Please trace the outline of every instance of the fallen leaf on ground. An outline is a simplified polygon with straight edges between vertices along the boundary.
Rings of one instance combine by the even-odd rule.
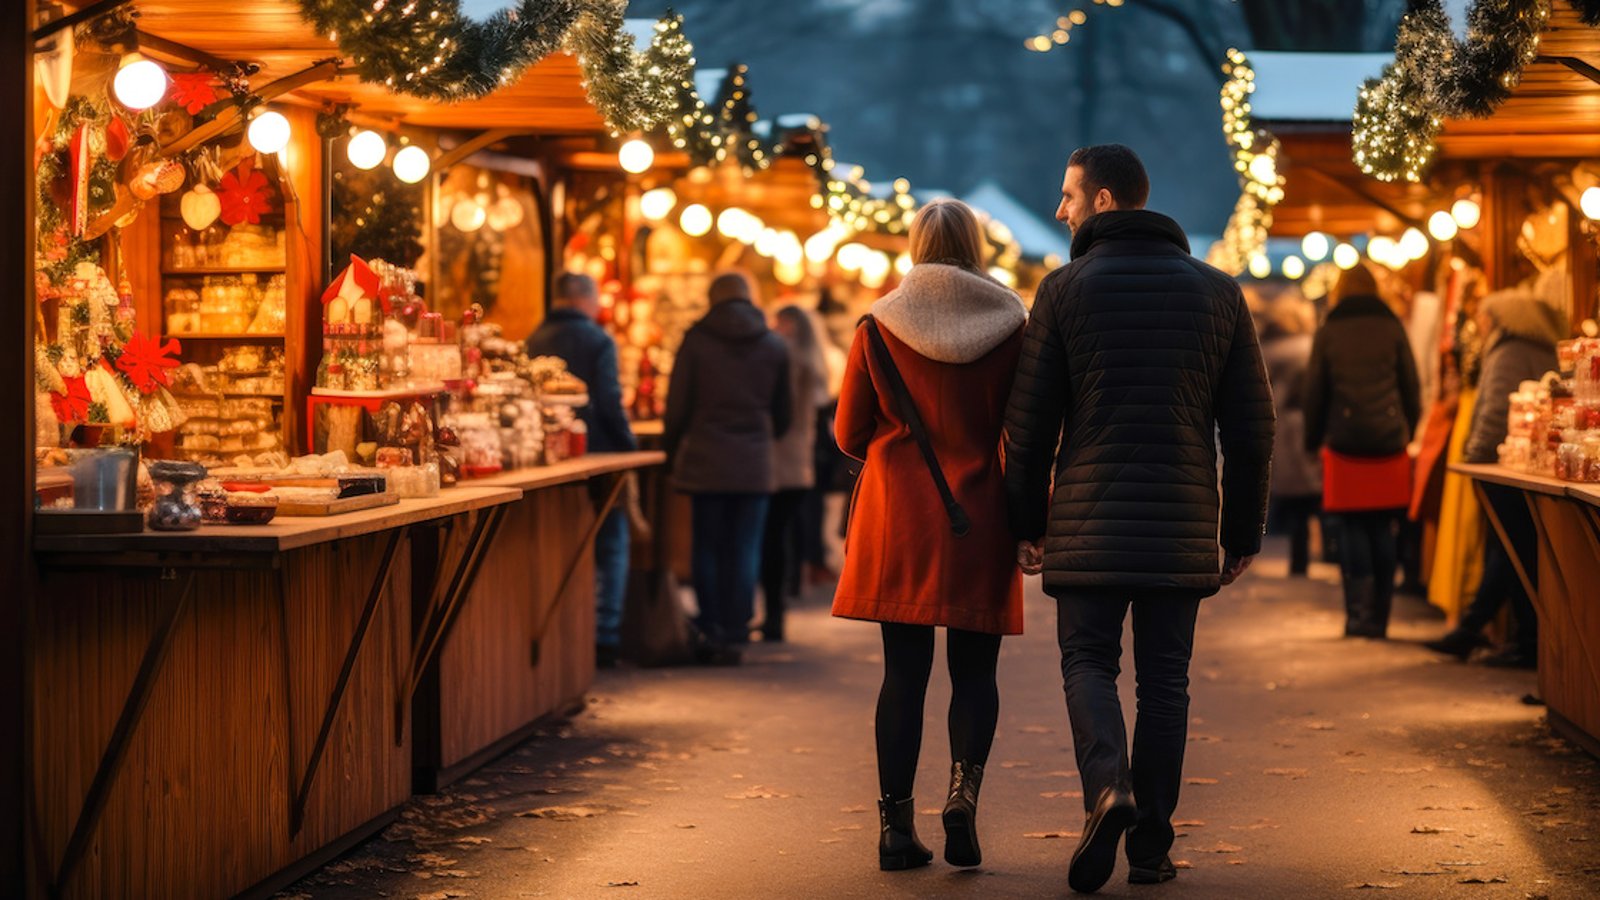
[[[1040,793],[1041,798],[1052,799],[1083,798],[1083,791],[1049,791]]]
[[[1178,869],[1193,869],[1194,867],[1190,861],[1186,860],[1175,860],[1173,863],[1174,867]]]
[[[1074,771],[1058,770],[1046,773],[1046,777],[1056,777],[1075,778],[1079,777],[1079,773]]]
[[[1172,822],[1173,827],[1202,827],[1206,825],[1206,821],[1195,819],[1189,819],[1185,820],[1179,820]]]
[[[1336,726],[1334,722],[1316,721],[1306,723],[1304,727],[1309,730],[1318,731],[1331,731],[1336,730]]]
[[[802,755],[815,753],[815,749],[811,747],[796,747],[789,750],[793,754],[798,754]]]
[[[1278,776],[1289,777],[1293,779],[1300,779],[1308,777],[1308,770],[1303,768],[1268,768],[1263,770],[1263,774],[1273,776]]]
[[[1221,743],[1223,739],[1216,736],[1204,734],[1195,734],[1188,737],[1188,742],[1205,743]]]
[[[639,882],[635,880],[629,880],[627,881],[610,881],[606,882],[601,886],[608,887],[626,887],[639,886]]]
[[[1206,848],[1194,848],[1201,852],[1209,852],[1221,854],[1226,854],[1237,853],[1245,849],[1238,845],[1234,845],[1230,843],[1219,841],[1214,847]]]
[[[678,823],[675,827],[682,829],[693,829],[697,827],[697,825],[693,823]]]
[[[865,813],[869,811],[868,807],[864,805],[854,805],[840,808],[840,812],[845,813]]]
[[[820,840],[820,843],[825,844],[832,844],[841,843],[844,839],[835,837],[833,838],[825,838]]]
[[[517,813],[516,817],[540,818],[556,821],[567,821],[604,815],[608,810],[596,807],[573,806],[569,807],[558,806],[543,808]]]
[[[1053,729],[1040,725],[1025,725],[1018,730],[1022,733],[1031,734],[1050,734],[1054,733]]]
[[[1185,784],[1192,785],[1214,785],[1219,784],[1219,780],[1215,778],[1200,777],[1185,778]]]
[[[777,799],[788,799],[794,795],[781,792],[759,785],[746,791],[736,794],[725,795],[725,799],[736,800]]]
[[[1033,762],[1023,761],[1002,761],[1001,768],[1006,769],[1027,768],[1033,766]]]
[[[1412,834],[1419,834],[1428,835],[1450,833],[1454,832],[1452,828],[1430,825],[1419,825],[1410,830]]]
[[[1458,883],[1463,884],[1503,884],[1508,882],[1507,878],[1503,876],[1492,876],[1488,877],[1474,876],[1459,879]]]
[[[1036,839],[1075,839],[1081,836],[1079,832],[1059,831],[1046,831],[1044,832],[1030,832],[1023,835],[1025,838]]]
[[[1419,774],[1430,769],[1427,767],[1390,767],[1380,770],[1386,774],[1402,775],[1411,774]]]
[[[862,830],[863,826],[856,824],[848,825],[837,826],[832,829],[835,832],[858,831]]]
[[[1346,885],[1351,889],[1366,889],[1389,890],[1397,889],[1401,887],[1401,883],[1395,882],[1363,882]]]
[[[1432,869],[1420,870],[1414,869],[1384,870],[1386,874],[1405,876],[1433,876],[1437,875],[1450,874],[1448,870],[1442,869]]]
[[[937,816],[942,815],[942,809],[936,808],[928,808],[919,810],[919,815],[932,816]]]
[[[481,836],[463,836],[455,839],[453,843],[465,845],[477,845],[487,843],[492,843],[492,838]]]
[[[1450,868],[1469,867],[1475,867],[1485,865],[1480,861],[1439,861],[1437,865]]]
[[[1241,859],[1233,859],[1227,861],[1227,865],[1245,865],[1248,861]]]

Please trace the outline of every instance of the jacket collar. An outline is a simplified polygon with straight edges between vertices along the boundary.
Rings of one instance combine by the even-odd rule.
[[[1084,255],[1101,243],[1116,241],[1159,242],[1172,245],[1186,253],[1190,253],[1190,245],[1181,227],[1170,217],[1148,210],[1112,210],[1091,216],[1074,235],[1071,250],[1072,257],[1076,259]]]
[[[556,307],[551,309],[545,319],[551,322],[588,322],[592,321],[585,313],[576,309]]]
[[[1397,318],[1389,306],[1376,296],[1364,295],[1352,295],[1341,300],[1338,305],[1328,313],[1327,320],[1331,321],[1361,317],[1380,317]]]

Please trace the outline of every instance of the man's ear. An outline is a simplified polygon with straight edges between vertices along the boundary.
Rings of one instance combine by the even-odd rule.
[[[1094,209],[1096,213],[1108,211],[1116,208],[1116,201],[1108,188],[1101,188],[1096,194],[1094,200]]]

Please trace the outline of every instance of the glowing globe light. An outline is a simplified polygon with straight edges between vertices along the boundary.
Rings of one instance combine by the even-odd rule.
[[[895,259],[895,271],[902,277],[909,273],[913,265],[913,260],[909,252],[902,251]]]
[[[1459,231],[1459,226],[1451,213],[1444,211],[1439,211],[1432,214],[1428,221],[1428,231],[1435,239],[1442,242],[1454,239]]]
[[[403,182],[414,185],[426,178],[431,169],[431,159],[427,151],[417,145],[402,147],[394,156],[393,169],[397,178]]]
[[[669,186],[651,190],[642,195],[640,199],[640,212],[647,220],[659,222],[666,219],[676,205],[677,199],[675,192]]]
[[[640,174],[649,170],[653,164],[655,155],[653,149],[647,142],[637,139],[632,139],[623,144],[618,153],[619,164],[627,172],[633,174]]]
[[[1367,249],[1367,253],[1370,259],[1384,265],[1389,265],[1398,251],[1398,244],[1393,238],[1383,235],[1378,235],[1370,239]]]
[[[1360,262],[1360,253],[1352,244],[1342,242],[1333,249],[1333,260],[1336,266],[1342,270],[1352,269]]]
[[[453,205],[450,215],[450,222],[457,230],[466,233],[475,232],[483,226],[487,218],[487,210],[473,198],[462,198]]]
[[[1590,220],[1600,220],[1600,186],[1593,186],[1586,189],[1580,197],[1580,206],[1583,213]]]
[[[1464,198],[1455,202],[1451,209],[1451,215],[1461,230],[1470,230],[1477,226],[1481,219],[1481,209],[1479,204],[1471,198]]]
[[[113,81],[113,92],[119,102],[129,110],[140,111],[153,107],[164,98],[168,85],[168,78],[164,69],[157,63],[130,53],[127,63],[120,68]]]
[[[371,170],[381,164],[387,155],[387,145],[382,135],[370,129],[360,131],[351,138],[347,146],[347,156],[352,165],[361,170]]]
[[[290,126],[288,120],[281,114],[275,111],[268,110],[255,117],[248,126],[247,135],[251,146],[260,153],[273,154],[282,150],[287,146],[290,135]]]
[[[1289,256],[1282,264],[1282,271],[1283,275],[1291,280],[1297,280],[1304,276],[1306,271],[1306,265],[1304,260],[1297,256]]]
[[[1327,257],[1331,249],[1331,242],[1328,236],[1320,232],[1311,232],[1303,238],[1301,248],[1306,260],[1319,261]]]
[[[1400,248],[1409,260],[1419,260],[1428,255],[1430,245],[1427,236],[1417,228],[1412,227],[1407,229],[1400,239]]]
[[[865,266],[867,258],[872,252],[869,248],[858,242],[851,242],[838,249],[837,259],[839,267],[846,272],[855,272],[860,270]]]
[[[1264,254],[1256,254],[1250,258],[1248,265],[1248,271],[1253,278],[1260,279],[1268,278],[1271,274],[1272,269],[1270,259]]]
[[[696,203],[687,206],[680,215],[679,224],[685,234],[694,237],[700,237],[709,233],[713,226],[714,221],[712,213],[705,205]]]

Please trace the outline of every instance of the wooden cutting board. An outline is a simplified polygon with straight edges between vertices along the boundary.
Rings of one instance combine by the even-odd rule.
[[[364,495],[315,503],[298,503],[287,501],[279,501],[276,517],[324,517],[398,504],[400,499],[398,495],[390,493]]]

